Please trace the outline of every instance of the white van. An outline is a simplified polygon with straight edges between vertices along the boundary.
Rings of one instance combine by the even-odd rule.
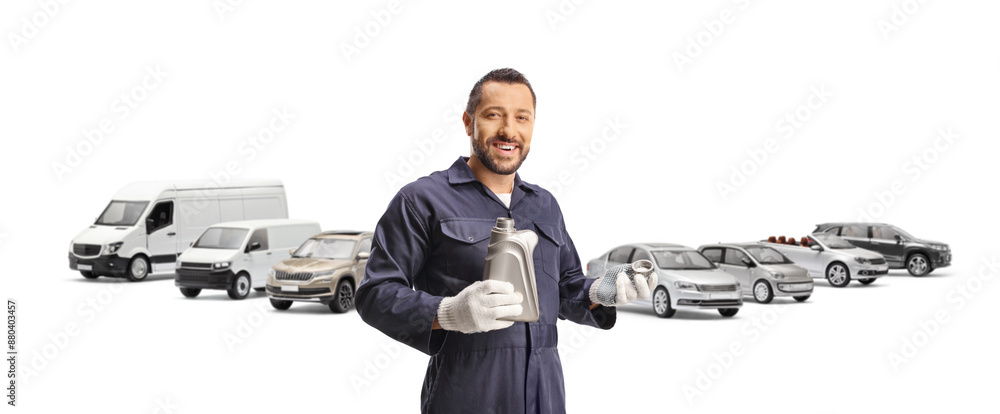
[[[288,218],[287,203],[283,184],[277,180],[257,180],[253,181],[237,181],[223,186],[211,181],[157,182],[140,182],[129,184],[117,193],[94,224],[74,237],[69,248],[69,266],[87,278],[102,276],[125,277],[132,281],[144,280],[149,273],[170,272],[174,270],[177,257],[209,226],[220,222],[255,219]]]
[[[251,288],[264,291],[266,276],[274,265],[290,257],[291,252],[311,237],[321,233],[320,225],[314,221],[280,219],[220,223],[209,227],[192,246],[180,255],[174,283],[185,297],[192,298],[198,296],[202,289],[226,289],[231,299],[243,299],[247,297]]]

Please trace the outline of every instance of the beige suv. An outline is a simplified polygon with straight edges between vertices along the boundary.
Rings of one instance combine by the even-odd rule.
[[[288,310],[294,301],[318,302],[328,306],[334,313],[343,313],[348,311],[354,302],[354,292],[364,275],[366,263],[370,253],[373,233],[356,231],[328,231],[310,238],[292,252],[292,257],[273,266],[266,279],[266,290],[272,306],[279,310]]]

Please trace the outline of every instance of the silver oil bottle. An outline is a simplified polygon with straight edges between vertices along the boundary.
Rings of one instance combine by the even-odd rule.
[[[515,292],[521,293],[523,300],[522,304],[523,310],[521,315],[515,317],[501,318],[501,320],[520,322],[536,322],[539,318],[539,309],[533,260],[533,252],[538,240],[537,234],[529,230],[517,231],[514,227],[514,220],[510,218],[497,218],[495,227],[492,229],[484,267],[483,280],[497,280],[509,282],[514,286]]]

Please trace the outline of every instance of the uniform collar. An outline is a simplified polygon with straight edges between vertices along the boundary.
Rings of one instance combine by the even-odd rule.
[[[448,170],[449,183],[453,185],[461,184],[471,182],[478,182],[478,180],[467,163],[469,157],[460,156]],[[514,184],[514,189],[519,188],[526,191],[535,192],[541,189],[538,186],[522,181],[519,174],[515,173]]]

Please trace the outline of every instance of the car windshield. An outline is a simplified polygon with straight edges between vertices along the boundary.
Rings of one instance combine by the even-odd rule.
[[[214,227],[206,230],[192,246],[197,248],[218,249],[239,249],[242,245],[248,231],[247,229],[235,228]]]
[[[348,239],[326,238],[309,239],[305,242],[293,253],[292,257],[303,258],[313,257],[329,259],[351,259],[355,245],[355,241]]]
[[[100,225],[117,226],[132,226],[136,224],[148,204],[148,201],[126,201],[112,200],[94,224]]]
[[[745,247],[745,250],[751,254],[760,264],[781,264],[794,263],[781,253],[771,247],[761,246]]]
[[[847,241],[835,235],[827,233],[815,233],[810,236],[818,240],[831,249],[852,249],[856,247]]]
[[[658,267],[662,269],[683,270],[710,269],[714,269],[715,265],[699,252],[691,250],[681,251],[661,250],[651,252],[654,259]]]
[[[917,239],[907,232],[895,226],[890,225],[889,227],[900,235],[906,239],[913,240]]]

